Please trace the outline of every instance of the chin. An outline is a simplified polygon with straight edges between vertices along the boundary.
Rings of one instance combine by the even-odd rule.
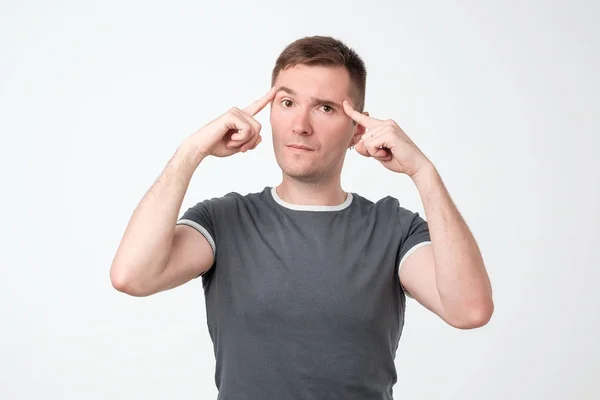
[[[284,174],[294,179],[301,181],[309,182],[316,181],[322,175],[320,170],[313,164],[311,164],[304,162],[300,162],[296,160],[281,160],[277,159],[279,166]]]
[[[321,175],[318,173],[308,173],[306,172],[302,173],[298,173],[283,171],[284,172],[286,176],[300,182],[311,183],[317,182],[321,180],[320,179]]]
[[[281,168],[284,174],[288,176],[297,180],[304,181],[314,181],[320,176],[320,172],[314,168],[297,166],[292,166],[294,167]]]

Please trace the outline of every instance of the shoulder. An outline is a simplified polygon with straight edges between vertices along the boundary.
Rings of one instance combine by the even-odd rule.
[[[228,231],[234,220],[240,222],[247,219],[245,215],[252,215],[256,213],[252,208],[251,204],[261,201],[263,191],[254,193],[243,194],[233,191],[220,196],[213,196],[197,202],[185,210],[178,220],[178,224],[190,225],[194,227],[201,227],[209,232],[212,237],[219,236],[218,233],[223,233]]]
[[[403,229],[408,229],[415,224],[422,224],[426,222],[422,216],[416,211],[405,205],[396,197],[389,195],[377,200],[371,200],[359,194],[353,193],[355,200],[358,213],[378,222],[384,222],[396,224]]]
[[[383,215],[387,214],[389,215],[397,213],[400,206],[399,200],[394,197],[389,195],[377,200],[372,200],[360,194],[356,193],[352,193],[357,207],[362,210],[367,211],[371,213],[375,213],[379,215]]]
[[[241,207],[242,208],[248,205],[255,203],[263,202],[267,188],[260,191],[242,194],[242,193],[234,191],[229,192],[220,196],[216,196],[204,199],[197,202],[195,204],[192,208],[199,209],[203,209],[212,213],[224,212],[225,213],[230,212]]]

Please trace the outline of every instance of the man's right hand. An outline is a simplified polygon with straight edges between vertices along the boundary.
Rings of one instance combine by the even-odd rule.
[[[227,157],[239,152],[243,152],[254,149],[260,143],[262,139],[260,135],[261,128],[261,124],[253,118],[259,112],[268,104],[272,101],[275,96],[276,90],[274,86],[262,97],[254,102],[243,110],[235,107],[203,127],[190,136],[188,140],[197,150],[204,157],[211,155],[217,157]]]

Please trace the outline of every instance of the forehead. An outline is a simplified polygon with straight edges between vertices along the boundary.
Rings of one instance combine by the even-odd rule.
[[[341,101],[349,96],[350,92],[350,77],[348,71],[342,66],[329,67],[323,66],[310,66],[301,64],[280,71],[274,84],[276,86],[284,86],[289,88],[301,96],[305,95],[311,97],[330,98]]]

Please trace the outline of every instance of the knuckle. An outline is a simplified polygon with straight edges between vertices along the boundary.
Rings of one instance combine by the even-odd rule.
[[[232,107],[228,110],[228,114],[233,115],[239,115],[240,110],[239,109],[238,107]]]

